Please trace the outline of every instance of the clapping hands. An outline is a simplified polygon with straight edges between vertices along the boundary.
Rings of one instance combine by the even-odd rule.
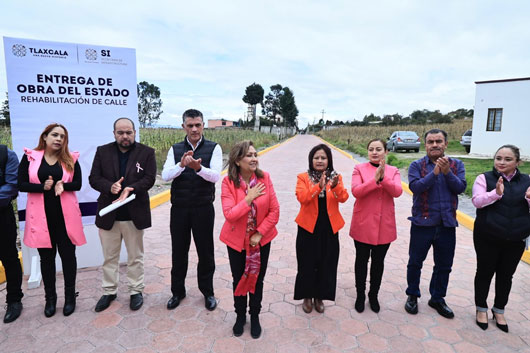
[[[201,168],[201,164],[202,160],[201,158],[195,159],[193,157],[193,151],[188,151],[181,156],[180,166],[183,167],[188,167],[193,169],[198,172]]]
[[[383,157],[379,162],[379,165],[377,169],[374,177],[377,184],[378,184],[383,180],[384,176],[386,161]]]

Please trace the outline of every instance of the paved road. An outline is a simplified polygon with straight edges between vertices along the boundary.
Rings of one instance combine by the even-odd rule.
[[[260,157],[261,168],[271,173],[281,207],[278,237],[273,241],[265,285],[264,302],[261,320],[264,331],[260,340],[250,338],[248,323],[243,337],[232,337],[231,328],[235,320],[232,297],[231,280],[226,248],[217,238],[223,222],[219,196],[215,202],[216,210],[215,242],[217,267],[214,284],[219,303],[218,309],[211,313],[204,309],[203,300],[196,283],[196,253],[192,249],[190,269],[187,281],[188,295],[177,309],[169,312],[165,306],[170,294],[170,273],[171,261],[168,219],[170,204],[165,204],[153,210],[154,226],[146,232],[145,252],[146,284],[144,305],[137,313],[129,310],[123,265],[118,299],[103,313],[95,313],[93,309],[100,294],[101,268],[81,269],[78,276],[78,308],[71,317],[64,318],[60,309],[52,319],[43,316],[43,289],[25,290],[23,315],[10,325],[0,324],[0,352],[230,352],[470,352],[530,352],[530,266],[522,262],[516,274],[506,316],[510,326],[510,334],[502,333],[490,320],[490,327],[485,333],[474,324],[473,283],[475,259],[470,230],[458,228],[456,257],[447,298],[457,317],[452,320],[443,318],[427,305],[428,294],[420,300],[420,314],[412,316],[404,312],[409,225],[411,197],[405,194],[396,200],[398,231],[398,240],[392,244],[388,253],[380,298],[382,308],[378,315],[369,310],[359,315],[353,308],[355,297],[353,266],[355,253],[352,239],[347,235],[353,206],[353,197],[341,208],[347,224],[340,234],[341,249],[336,302],[326,302],[325,314],[302,312],[301,301],[292,300],[296,266],[295,244],[296,226],[294,222],[299,206],[294,195],[296,174],[307,169],[307,155],[311,147],[320,142],[316,137],[302,135],[293,139]],[[349,187],[354,162],[334,150],[334,163]],[[432,269],[432,254],[424,265],[421,286],[423,293],[428,293],[428,283]],[[62,275],[58,275],[58,291],[62,292]],[[57,306],[62,309],[62,295]]]

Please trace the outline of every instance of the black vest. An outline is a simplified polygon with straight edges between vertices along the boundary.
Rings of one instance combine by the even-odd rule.
[[[501,199],[490,205],[477,210],[476,215],[475,226],[480,232],[484,232],[501,239],[512,241],[522,240],[530,235],[530,216],[528,203],[525,198],[526,191],[530,185],[530,177],[526,174],[522,174],[516,169],[516,173],[510,182],[504,177],[504,193]],[[495,190],[497,181],[501,174],[494,170],[489,172],[484,173],[487,185],[487,191]]]
[[[171,187],[171,202],[173,206],[180,207],[195,207],[204,206],[213,203],[215,196],[215,184],[207,181],[200,177],[196,173],[192,168],[187,167],[179,176],[173,180]],[[207,140],[204,137],[193,153],[193,159],[202,158],[201,165],[210,169],[210,163],[214,149],[217,143]],[[176,165],[180,161],[183,154],[192,149],[185,137],[185,141],[172,145]]]

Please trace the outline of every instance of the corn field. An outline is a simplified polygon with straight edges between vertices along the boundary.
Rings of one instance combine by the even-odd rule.
[[[234,129],[205,129],[204,134],[205,138],[218,143],[226,155],[236,143],[243,140],[252,140],[255,146],[258,150],[264,147],[272,145],[278,142],[277,136],[274,134],[263,133],[250,130]],[[174,144],[183,140],[186,132],[182,129],[166,128],[140,128],[140,142],[149,146],[155,149],[157,164],[157,170],[160,172],[166,159],[169,148]]]
[[[219,143],[224,153],[228,153],[234,144],[242,140],[252,140],[258,150],[264,147],[272,145],[278,142],[276,135],[267,133],[255,132],[251,130],[233,129],[213,130],[205,129],[204,134],[206,138],[215,142]],[[185,133],[183,129],[165,128],[140,128],[140,142],[149,146],[155,149],[157,165],[157,169],[160,173],[164,164],[169,148],[174,144],[184,139]],[[11,148],[12,147],[11,136],[11,132],[9,127],[0,127],[0,144],[5,144]],[[109,141],[113,137],[109,135]]]
[[[443,124],[408,125],[404,126],[383,126],[377,125],[354,127],[343,127],[326,131],[322,130],[316,134],[326,140],[339,146],[353,151],[359,145],[365,146],[371,139],[380,138],[386,141],[394,131],[415,131],[422,140],[425,133],[434,128],[445,130],[448,134],[449,141],[459,141],[463,133],[472,127],[472,120],[458,120],[452,123]]]

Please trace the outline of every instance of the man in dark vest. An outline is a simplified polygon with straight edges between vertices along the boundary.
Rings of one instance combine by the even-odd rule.
[[[198,286],[205,299],[205,307],[210,311],[216,308],[217,302],[214,296],[213,279],[215,268],[213,239],[215,184],[219,179],[222,166],[222,151],[220,146],[214,142],[207,140],[203,137],[204,122],[202,113],[194,108],[184,111],[182,128],[187,132],[184,141],[174,144],[169,151],[162,172],[162,178],[166,181],[172,180],[171,191],[171,208],[170,229],[172,241],[172,256],[171,287],[172,295],[167,304],[167,309],[175,309],[186,295],[185,282],[188,266],[188,255],[192,233],[198,256],[197,274]]]
[[[8,323],[15,321],[20,315],[23,307],[21,301],[23,295],[21,287],[22,281],[22,270],[18,255],[17,242],[17,227],[12,204],[12,200],[16,198],[18,193],[17,184],[17,178],[19,161],[16,154],[4,145],[0,145],[0,229],[2,229],[0,236],[0,260],[4,266],[6,277],[6,299],[7,307],[3,322]]]

